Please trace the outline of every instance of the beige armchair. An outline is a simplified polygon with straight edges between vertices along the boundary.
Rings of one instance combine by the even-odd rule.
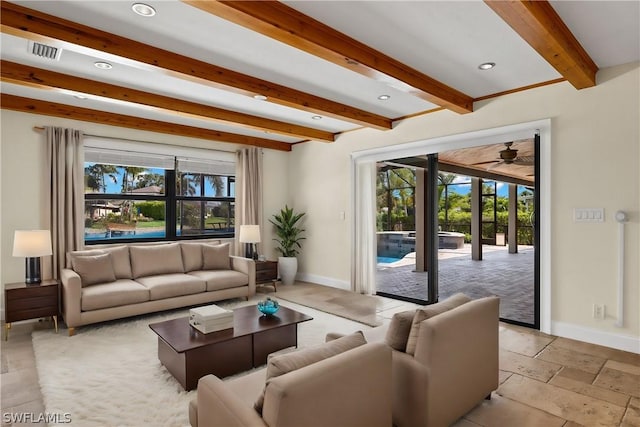
[[[192,401],[189,409],[191,426],[196,427],[239,427],[243,426],[304,427],[390,427],[392,423],[391,410],[391,349],[380,342],[363,345],[268,380],[265,388],[265,369],[224,382],[212,374],[199,379],[196,401]],[[254,409],[253,404],[264,388],[265,392],[262,416]]]
[[[499,297],[488,297],[464,303],[420,322],[414,354],[392,350],[392,374],[393,424],[397,427],[442,427],[449,426],[485,399],[498,387],[499,367],[498,337],[499,333]],[[389,341],[387,334],[390,324],[363,331],[368,342],[382,342]],[[446,300],[428,307],[437,312],[450,301]],[[341,335],[331,334],[326,338],[333,339]]]

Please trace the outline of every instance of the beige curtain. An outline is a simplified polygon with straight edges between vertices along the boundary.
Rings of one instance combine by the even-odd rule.
[[[261,235],[264,236],[262,186],[262,149],[255,147],[251,147],[238,150],[236,158],[236,191],[235,214],[235,227],[236,233],[235,246],[235,254],[239,256],[244,256],[244,245],[238,241],[240,226],[244,224],[260,226]],[[261,244],[258,244],[258,253],[261,253]]]
[[[354,185],[355,205],[353,239],[352,262],[351,287],[354,292],[364,294],[374,294],[376,290],[376,221],[375,215],[376,207],[376,163],[371,161],[363,161],[355,164],[355,179]]]
[[[52,261],[44,264],[43,277],[59,278],[61,269],[65,267],[65,258],[68,251],[82,249],[84,241],[84,160],[82,140],[83,136],[81,131],[56,127],[45,127],[46,160],[45,189],[45,206],[49,208],[47,225],[51,232],[51,236],[53,252]]]

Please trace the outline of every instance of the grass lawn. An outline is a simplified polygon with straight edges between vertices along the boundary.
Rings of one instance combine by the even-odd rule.
[[[153,221],[144,221],[137,222],[137,228],[157,228],[159,227],[164,228],[165,224],[165,220],[159,221],[161,220],[155,220]]]

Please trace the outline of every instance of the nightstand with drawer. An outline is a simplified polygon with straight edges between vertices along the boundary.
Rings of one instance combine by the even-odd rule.
[[[256,285],[264,285],[268,284],[273,286],[276,293],[277,291],[278,271],[278,261],[255,261],[256,275]]]
[[[43,280],[40,284],[36,285],[23,283],[11,283],[5,285],[5,340],[7,340],[9,331],[12,322],[43,317],[53,317],[56,332],[58,332],[59,296],[59,280]]]

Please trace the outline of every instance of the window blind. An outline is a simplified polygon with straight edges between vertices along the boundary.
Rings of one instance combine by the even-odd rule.
[[[235,163],[221,160],[207,160],[188,158],[183,158],[179,157],[176,159],[177,169],[181,172],[186,172],[213,175],[235,176]]]
[[[174,156],[117,150],[89,147],[85,147],[85,161],[95,163],[138,167],[151,168],[174,169],[175,164],[175,160]]]

